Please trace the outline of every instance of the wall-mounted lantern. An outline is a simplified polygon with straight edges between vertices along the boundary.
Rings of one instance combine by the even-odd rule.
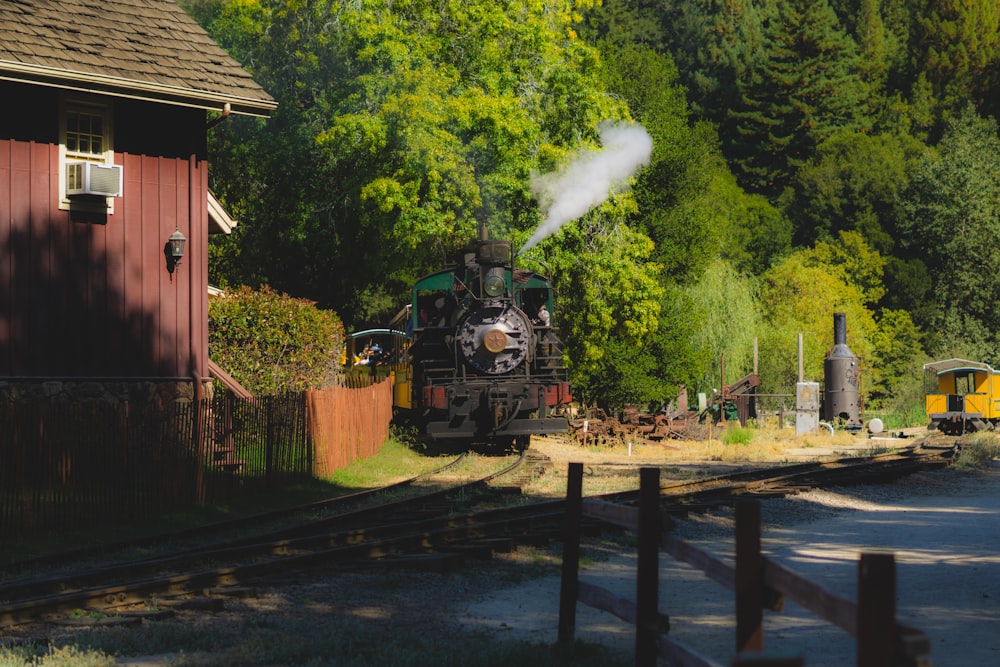
[[[176,228],[170,236],[164,250],[166,257],[168,271],[172,274],[181,263],[184,253],[187,238]]]

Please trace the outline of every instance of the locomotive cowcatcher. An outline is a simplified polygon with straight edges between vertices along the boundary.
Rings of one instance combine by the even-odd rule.
[[[411,333],[408,367],[396,370],[393,402],[430,440],[456,440],[524,448],[532,434],[567,432],[568,421],[554,412],[571,401],[567,372],[562,361],[562,345],[552,325],[553,290],[549,280],[533,271],[514,269],[510,241],[489,239],[484,226],[480,228],[479,238],[468,246],[452,267],[424,276],[413,285],[411,304],[403,312],[406,330]]]

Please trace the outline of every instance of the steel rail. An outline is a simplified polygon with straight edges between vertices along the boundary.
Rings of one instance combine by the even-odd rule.
[[[353,492],[303,504],[261,512],[246,516],[164,532],[94,547],[86,547],[5,563],[4,569],[10,571],[20,571],[53,566],[61,563],[79,561],[98,555],[105,556],[109,553],[144,548],[160,544],[207,538],[251,526],[255,526],[297,515],[320,511],[328,511],[335,508],[408,487],[419,481],[439,474],[456,466],[466,458],[467,453],[463,453],[443,466],[385,486]]]
[[[468,494],[469,490],[517,469],[524,461],[523,453],[517,460],[500,470],[475,480],[410,498],[374,506],[300,524],[294,527],[229,542],[220,547],[201,547],[96,567],[76,572],[4,582],[0,587],[0,600],[15,599],[29,595],[41,596],[61,592],[71,592],[110,578],[139,575],[158,570],[183,568],[209,560],[243,557],[263,557],[297,548],[314,548],[316,541],[332,544],[360,541],[366,531],[371,532],[372,528],[361,528],[365,523],[380,516],[396,517],[389,525],[397,525],[405,520],[407,510],[412,506],[441,501],[454,494]],[[334,524],[341,524],[339,533],[326,533]],[[356,526],[349,529],[344,526]]]

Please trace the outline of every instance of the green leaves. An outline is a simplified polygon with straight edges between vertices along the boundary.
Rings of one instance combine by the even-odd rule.
[[[473,238],[479,220],[486,220],[495,236],[533,228],[539,218],[528,188],[531,173],[553,169],[559,157],[596,136],[597,122],[626,117],[624,106],[606,93],[597,77],[601,62],[595,49],[577,40],[571,27],[591,0],[507,3],[413,0],[388,4],[374,0],[343,3],[326,0],[220,0],[208,23],[215,37],[239,57],[281,104],[272,119],[260,125],[235,124],[215,136],[215,155],[254,160],[260,180],[241,179],[243,167],[231,163],[212,173],[227,176],[220,188],[230,205],[253,212],[245,223],[255,229],[241,232],[241,254],[217,265],[229,267],[228,283],[248,282],[268,267],[267,279],[284,291],[309,296],[344,313],[350,321],[380,322],[390,313],[379,310],[392,300],[403,303],[406,284],[419,274],[440,267],[442,260]]]
[[[209,356],[255,395],[267,395],[335,384],[340,368],[341,353],[344,349],[344,329],[339,319],[331,312],[317,309],[311,301],[280,295],[267,288],[257,291],[242,287],[223,296],[213,297],[209,304]]]
[[[937,332],[936,350],[975,349],[975,359],[995,364],[1000,326],[1000,176],[995,166],[1000,162],[1000,139],[995,119],[981,119],[970,106],[950,121],[936,152],[928,154],[915,171],[904,202],[906,222],[903,228],[906,249],[925,262],[933,279],[936,310],[930,317],[928,328]]]

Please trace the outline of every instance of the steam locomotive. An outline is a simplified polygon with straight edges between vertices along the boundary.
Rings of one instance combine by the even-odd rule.
[[[394,406],[429,439],[484,443],[499,447],[525,448],[531,435],[568,431],[568,421],[555,412],[571,400],[567,371],[562,362],[562,345],[552,325],[553,289],[548,279],[534,272],[514,268],[510,241],[490,240],[481,226],[478,239],[471,243],[451,267],[424,276],[413,285],[411,304],[400,314],[409,337],[408,364],[395,370]]]

